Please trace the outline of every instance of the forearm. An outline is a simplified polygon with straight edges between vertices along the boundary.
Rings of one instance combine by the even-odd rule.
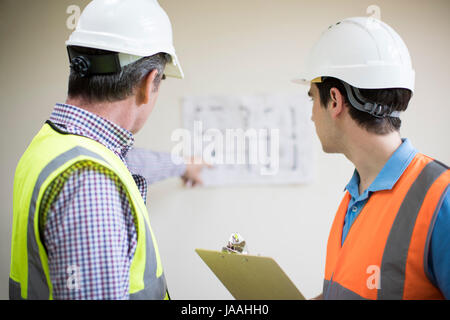
[[[181,177],[186,171],[186,165],[182,162],[179,164],[172,162],[172,154],[164,152],[156,152],[141,148],[134,148],[130,150],[126,156],[127,165],[132,174],[137,174],[143,176],[149,185],[159,181],[173,177]]]

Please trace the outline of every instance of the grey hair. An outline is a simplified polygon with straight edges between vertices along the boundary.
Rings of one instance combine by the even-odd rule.
[[[73,70],[70,70],[68,89],[68,96],[71,98],[80,98],[88,102],[111,102],[123,100],[135,94],[137,89],[145,77],[151,72],[156,69],[158,74],[154,81],[155,87],[157,89],[163,76],[165,65],[171,61],[170,55],[163,53],[159,53],[148,57],[144,57],[130,64],[123,67],[119,73],[110,74],[94,75],[82,77]],[[104,54],[110,52],[96,49],[77,47],[77,51],[88,54]]]

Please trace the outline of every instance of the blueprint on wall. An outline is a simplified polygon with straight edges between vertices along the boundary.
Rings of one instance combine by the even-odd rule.
[[[313,125],[311,119],[311,102],[306,93],[293,95],[223,96],[188,97],[183,100],[182,108],[184,128],[190,131],[192,135],[190,156],[202,157],[213,164],[213,169],[203,170],[202,176],[205,186],[220,185],[253,184],[301,184],[310,182],[313,178],[313,156],[312,143]]]

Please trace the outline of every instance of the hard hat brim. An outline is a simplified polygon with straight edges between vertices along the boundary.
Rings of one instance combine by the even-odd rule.
[[[175,54],[171,54],[172,60],[172,62],[168,63],[165,68],[164,73],[167,77],[172,77],[180,79],[183,79],[184,77],[184,73],[179,62],[177,57]]]
[[[299,78],[295,78],[290,81],[293,83],[294,83],[302,85],[309,85],[312,83],[318,83],[322,82],[322,77],[317,77],[311,80],[308,80],[308,77],[301,77]]]
[[[293,80],[294,83],[301,84],[308,84],[312,82],[321,82],[315,80],[325,77],[331,77],[339,79],[346,82],[354,87],[362,89],[377,89],[400,88],[404,88],[414,92],[415,72],[413,69],[392,65],[382,66],[360,65],[362,66],[338,67],[328,67],[318,68],[313,72],[303,74],[299,77]]]

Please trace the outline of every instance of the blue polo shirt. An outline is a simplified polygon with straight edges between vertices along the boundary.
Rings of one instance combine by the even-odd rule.
[[[350,228],[373,192],[392,189],[395,184],[417,153],[417,151],[408,139],[402,139],[403,142],[387,162],[367,190],[359,195],[359,184],[360,180],[358,172],[355,170],[353,175],[346,187],[351,196],[344,222],[342,237],[343,244]],[[431,237],[429,252],[429,269],[430,279],[441,291],[444,295],[446,299],[450,299],[450,191],[447,190],[442,204],[437,216],[434,228]]]

